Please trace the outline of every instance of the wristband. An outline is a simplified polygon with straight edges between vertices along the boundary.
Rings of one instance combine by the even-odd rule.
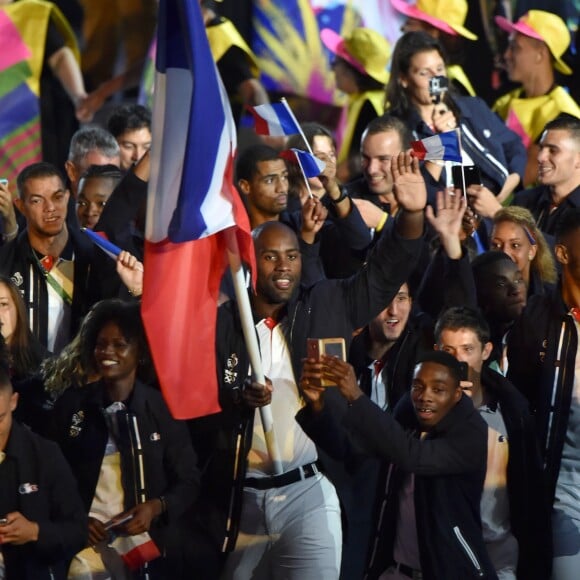
[[[335,205],[341,202],[348,197],[349,197],[344,188],[343,188],[341,189],[340,190],[341,194],[340,195],[337,199],[330,198],[333,204],[335,204]]]

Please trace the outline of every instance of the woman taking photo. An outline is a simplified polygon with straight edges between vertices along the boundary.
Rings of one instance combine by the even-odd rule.
[[[97,303],[90,312],[80,337],[80,354],[83,368],[101,379],[82,388],[68,389],[57,402],[54,412],[54,437],[59,443],[77,479],[79,489],[89,516],[89,546],[75,557],[69,574],[71,578],[134,578],[111,547],[111,533],[134,539],[136,544],[148,533],[162,555],[145,565],[149,578],[182,578],[181,517],[193,502],[197,493],[199,476],[195,457],[185,425],[172,418],[159,391],[143,382],[151,379],[151,365],[138,304],[113,299]]]
[[[495,194],[500,202],[506,199],[520,184],[526,162],[526,152],[520,138],[505,126],[480,98],[454,95],[448,90],[436,90],[442,87],[447,76],[445,55],[439,41],[424,32],[407,32],[399,39],[394,49],[390,77],[386,92],[386,108],[388,112],[404,121],[417,140],[435,135],[460,129],[463,164],[477,166],[481,174],[481,182]],[[434,200],[437,191],[450,185],[449,168],[441,161],[426,161],[424,167],[430,200]]]

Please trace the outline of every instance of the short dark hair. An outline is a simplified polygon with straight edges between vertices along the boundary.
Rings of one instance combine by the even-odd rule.
[[[105,178],[110,179],[118,183],[123,178],[123,173],[118,166],[110,164],[105,165],[90,165],[87,169],[81,176],[79,180],[79,184],[83,180],[94,178]]]
[[[445,351],[429,350],[422,350],[416,360],[415,367],[423,363],[430,362],[436,363],[444,366],[448,368],[458,387],[461,380],[462,374],[462,365],[455,357]]]
[[[63,189],[65,188],[65,180],[63,175],[59,169],[51,163],[45,162],[38,162],[27,166],[18,174],[16,183],[20,199],[24,199],[24,188],[27,181],[31,179],[36,179],[48,177],[58,177],[61,182]]]
[[[254,176],[257,172],[257,163],[266,161],[283,160],[276,149],[264,144],[256,144],[248,147],[238,156],[236,163],[236,182],[242,179],[251,181]]]
[[[107,129],[116,139],[125,132],[144,128],[151,129],[151,112],[147,107],[137,104],[130,104],[126,105],[122,105],[114,109],[107,122]]]
[[[484,275],[483,273],[489,269],[489,267],[499,262],[507,261],[511,263],[515,263],[505,252],[487,251],[475,257],[471,264],[472,271],[476,281],[476,286],[479,279]]]
[[[308,145],[313,146],[314,138],[317,136],[328,137],[331,141],[336,149],[336,141],[330,129],[321,124],[314,122],[301,123],[301,128]],[[289,137],[286,143],[287,149],[296,148],[302,150],[307,151],[308,147],[301,134],[296,134]]]
[[[150,354],[138,303],[126,301],[119,299],[107,299],[96,303],[89,312],[81,328],[80,341],[80,357],[82,366],[90,373],[95,373],[94,350],[99,333],[106,324],[113,322],[117,324],[126,341],[136,341],[139,360],[139,365],[137,371],[138,376],[149,383],[153,375],[153,371]]]
[[[580,145],[580,119],[569,114],[563,113],[545,125],[544,131],[555,130],[564,130],[569,132],[572,138],[576,140]]]
[[[555,241],[559,244],[563,244],[563,240],[570,234],[580,228],[580,208],[570,208],[564,212],[557,224],[555,232]]]
[[[450,330],[454,331],[462,329],[468,329],[474,332],[483,347],[490,339],[491,333],[488,323],[478,309],[465,306],[456,306],[448,309],[441,314],[436,323],[434,333],[436,342],[439,343],[441,339],[441,335],[444,330]]]
[[[394,116],[387,113],[375,118],[368,124],[363,133],[361,143],[367,136],[392,131],[397,132],[401,140],[403,151],[410,147],[411,137],[410,130],[404,122],[395,116]]]
[[[106,157],[112,158],[120,155],[119,145],[114,136],[108,131],[97,125],[86,125],[75,132],[71,140],[69,149],[68,160],[77,163],[81,162],[88,153],[92,151],[99,151]]]

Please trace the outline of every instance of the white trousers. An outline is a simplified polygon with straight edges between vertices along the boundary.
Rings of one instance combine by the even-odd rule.
[[[339,579],[342,539],[342,534],[339,501],[334,487],[324,475],[318,474],[310,478],[279,488],[264,490],[245,488],[239,534],[235,549],[227,558],[222,580],[335,580]]]

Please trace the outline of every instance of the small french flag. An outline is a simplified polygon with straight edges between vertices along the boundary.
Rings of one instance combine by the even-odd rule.
[[[120,535],[116,537],[110,545],[119,555],[125,564],[130,570],[135,571],[139,570],[143,565],[161,556],[161,553],[149,534],[146,532],[140,534],[131,536]]]
[[[281,157],[292,163],[296,163],[300,166],[305,177],[310,178],[319,176],[326,167],[326,163],[310,153],[292,147],[291,149],[282,151],[280,154]]]
[[[293,113],[285,100],[283,100],[279,103],[264,104],[248,108],[255,120],[255,132],[260,135],[277,136],[284,136],[302,133],[300,127]]]
[[[456,131],[452,131],[442,133],[420,140],[411,142],[411,147],[415,157],[421,160],[436,160],[453,161],[461,163],[462,161],[459,139]]]

